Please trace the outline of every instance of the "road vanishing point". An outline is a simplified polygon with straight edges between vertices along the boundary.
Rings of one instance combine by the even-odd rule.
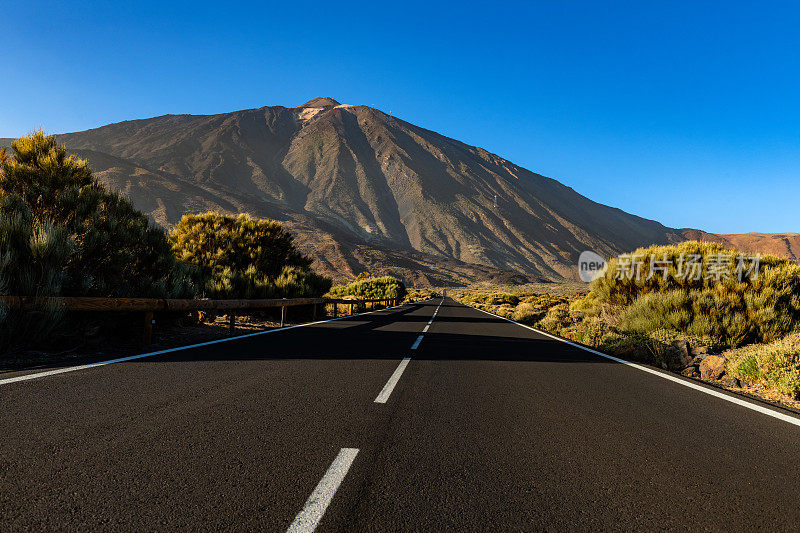
[[[0,530],[136,530],[397,531],[626,530],[682,529],[705,530],[796,530],[800,522],[800,419],[791,413],[649,367],[610,358],[445,298],[102,364],[0,375]]]

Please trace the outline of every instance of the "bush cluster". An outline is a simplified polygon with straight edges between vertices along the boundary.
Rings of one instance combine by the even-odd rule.
[[[618,259],[612,259],[604,275],[591,283],[589,298],[596,302],[626,307],[619,324],[623,329],[638,333],[666,329],[718,340],[722,345],[735,346],[755,342],[771,342],[789,333],[800,324],[800,267],[791,261],[772,256],[762,256],[757,277],[743,276],[741,280],[736,276],[716,278],[704,275],[697,279],[677,276],[678,259],[681,255],[698,254],[702,255],[704,273],[711,257],[718,253],[738,257],[741,252],[713,243],[687,242],[672,246],[655,246],[636,250],[633,255],[670,259],[672,263],[665,280],[660,273],[648,279],[645,274],[638,277],[617,276]]]
[[[403,301],[412,303],[414,302],[426,300],[434,298],[442,298],[442,293],[433,289],[427,288],[414,288],[412,289],[408,289],[405,297]]]
[[[9,294],[37,296],[179,297],[194,294],[188,271],[176,261],[164,232],[153,224],[127,200],[107,190],[95,180],[85,161],[67,156],[64,147],[57,145],[54,137],[37,132],[12,142],[12,155],[0,161],[0,273]]]
[[[127,200],[107,190],[96,181],[85,161],[66,154],[65,148],[57,144],[54,137],[36,132],[13,142],[11,154],[0,153],[0,291],[5,294],[24,296],[190,297],[195,293],[189,270],[175,260],[165,233],[153,224]],[[51,339],[63,317],[60,311],[43,307],[26,313],[0,313],[0,350],[31,340]]]
[[[375,277],[369,274],[362,274],[354,281],[348,284],[333,286],[328,293],[327,296],[334,298],[340,298],[353,297],[359,299],[372,299],[389,298],[402,300],[406,294],[406,288],[403,281],[392,276],[387,276]]]
[[[706,273],[710,257],[721,254],[736,258],[743,253],[712,243],[687,242],[672,246],[656,246],[640,249],[630,254],[646,258],[652,256],[671,265],[664,280],[663,274],[647,278],[646,269],[639,276],[617,278],[618,259],[613,259],[604,275],[590,284],[588,295],[566,298],[548,294],[454,291],[454,297],[484,310],[522,322],[621,357],[677,370],[673,344],[677,340],[718,353],[724,349],[727,374],[749,383],[758,383],[792,397],[800,396],[800,267],[790,261],[772,256],[761,257],[758,276],[713,277],[702,275],[700,279],[679,276],[676,267],[681,256],[702,255],[701,273]]]
[[[560,304],[566,305],[568,301],[567,297],[555,294],[545,293],[519,292],[515,293],[491,291],[454,290],[453,297],[462,302],[482,310],[496,314],[525,324],[534,325],[544,318],[549,309]]]
[[[98,184],[86,162],[67,153],[65,148],[56,143],[55,137],[36,132],[13,142],[10,155],[0,149],[0,294],[37,297],[66,296],[190,298],[200,294],[215,298],[319,297],[331,288],[331,281],[310,270],[311,260],[296,249],[291,235],[277,222],[252,218],[246,215],[231,216],[214,213],[184,216],[170,237],[133,206],[130,201]],[[0,304],[0,352],[30,344],[55,345],[69,337],[81,338],[77,319],[71,316],[68,334],[62,310],[41,305],[38,309],[12,313]],[[93,317],[86,327],[97,332],[97,317]],[[110,317],[101,317],[102,324],[110,324]]]
[[[210,212],[196,215],[184,215],[170,235],[173,251],[178,259],[196,268],[198,285],[203,295],[212,298],[264,298],[319,297],[331,288],[331,280],[310,271],[311,259],[301,254],[293,244],[293,236],[276,221],[254,218],[244,213],[236,216]]]

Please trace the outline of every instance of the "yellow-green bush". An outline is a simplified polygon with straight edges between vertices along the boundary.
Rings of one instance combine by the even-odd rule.
[[[451,293],[454,298],[464,303],[497,315],[530,325],[536,325],[543,319],[550,308],[559,304],[566,305],[568,299],[563,296],[546,293],[533,293],[529,292],[509,293],[494,291],[455,290]]]
[[[724,352],[727,373],[752,384],[759,383],[765,385],[791,397],[798,397],[800,393],[800,334],[796,333],[768,344],[752,345]]]
[[[540,307],[535,306],[533,303],[521,302],[514,310],[512,317],[515,321],[526,324],[531,325],[535,324],[545,316],[546,310]]]
[[[611,332],[608,323],[596,316],[590,316],[576,324],[574,334],[574,339],[586,345],[596,348],[601,348]]]
[[[441,298],[442,296],[441,292],[432,289],[424,288],[415,288],[413,289],[408,289],[406,295],[404,299],[405,302],[414,302],[426,300],[434,298]]]
[[[328,293],[327,296],[334,298],[342,298],[351,296],[362,299],[379,299],[383,298],[402,299],[406,294],[406,289],[403,281],[392,276],[383,276],[379,277],[365,277],[345,285],[341,285],[333,286]]]
[[[580,297],[570,301],[569,307],[570,311],[580,311],[585,312],[588,314],[595,314],[599,312],[602,306],[602,303],[595,293],[591,292],[584,297]]]
[[[634,333],[626,334],[617,334],[609,332],[601,341],[599,348],[605,352],[629,360],[653,364],[660,366],[664,363],[664,355],[667,348],[666,344],[650,335]]]
[[[516,294],[499,292],[470,292],[458,293],[457,296],[462,302],[477,306],[476,304],[491,306],[501,306],[505,305],[516,306],[520,301],[520,296]]]
[[[564,328],[570,325],[572,322],[569,315],[569,306],[565,303],[561,303],[550,308],[543,319],[537,324],[541,328],[554,333],[559,333]]]
[[[99,184],[85,161],[68,155],[65,148],[57,144],[54,137],[36,132],[12,142],[12,155],[0,151],[0,294],[27,296],[179,297],[192,297],[196,292],[188,268],[174,258],[165,232],[154,225],[126,199]],[[60,329],[65,314],[57,309],[43,305],[34,310],[7,312],[0,314],[0,351],[45,343],[56,345],[65,336],[71,336],[70,343],[83,341],[81,331],[74,323]]]
[[[331,281],[310,270],[311,260],[300,253],[293,244],[293,236],[276,221],[254,218],[245,214],[235,216],[212,212],[183,216],[170,235],[173,251],[180,260],[195,267],[198,273],[198,282],[204,296],[215,298],[242,298],[319,297],[331,287]]]
[[[670,329],[694,335],[712,337],[727,345],[736,346],[751,342],[771,342],[790,332],[800,324],[800,267],[790,261],[772,256],[762,256],[757,278],[745,276],[740,280],[731,268],[732,277],[716,279],[707,276],[707,267],[714,254],[726,254],[735,259],[741,252],[712,243],[687,242],[672,246],[656,246],[640,249],[631,254],[645,258],[654,257],[671,262],[665,279],[660,272],[647,280],[648,264],[645,260],[640,277],[618,277],[619,258],[612,259],[605,274],[591,283],[590,294],[583,305],[592,300],[626,307],[619,326],[634,332],[646,333],[655,329]],[[702,258],[700,279],[686,278],[682,279],[677,275],[678,259],[683,255],[700,254]]]

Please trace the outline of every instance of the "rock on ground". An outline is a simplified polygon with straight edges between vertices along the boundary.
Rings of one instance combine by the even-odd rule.
[[[725,372],[724,362],[725,362],[724,358],[716,355],[707,355],[702,361],[699,367],[701,378],[704,380],[715,380],[720,379]]]

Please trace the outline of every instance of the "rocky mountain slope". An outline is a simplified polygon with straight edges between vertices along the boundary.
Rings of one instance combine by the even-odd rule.
[[[316,258],[316,268],[342,280],[366,270],[399,274],[415,284],[439,284],[489,280],[516,282],[537,279],[575,278],[579,252],[590,249],[607,256],[648,244],[684,240],[682,232],[595,202],[554,180],[529,171],[483,149],[467,145],[366,106],[341,105],[332,98],[316,98],[296,108],[266,107],[216,115],[172,115],[123,122],[58,137],[72,151],[89,160],[100,180],[130,197],[134,203],[166,228],[177,222],[182,214],[212,209],[252,214],[284,221],[295,234],[302,249]]]

